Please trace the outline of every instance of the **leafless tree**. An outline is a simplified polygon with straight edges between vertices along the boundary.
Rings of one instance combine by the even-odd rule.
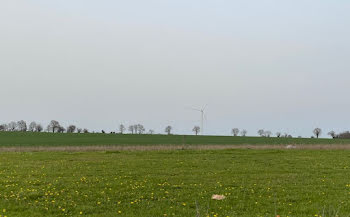
[[[331,131],[327,134],[333,138],[336,138],[336,134],[335,131]]]
[[[120,134],[123,134],[126,128],[125,127],[123,124],[120,124],[119,129]]]
[[[1,124],[0,127],[0,131],[6,131],[7,129],[7,125],[5,124]]]
[[[233,128],[232,131],[233,136],[238,136],[239,132],[239,129],[237,128]]]
[[[148,132],[148,134],[153,135],[154,134],[154,130],[150,129]]]
[[[263,129],[259,129],[261,130],[258,130],[258,134],[262,137],[266,136],[265,135],[265,131]]]
[[[200,127],[198,126],[193,126],[195,127],[191,130],[196,134],[194,135],[198,135],[198,134],[200,131]]]
[[[35,123],[34,121],[30,123],[29,126],[28,130],[31,132],[34,132],[36,128],[37,125],[36,122]]]
[[[24,132],[27,131],[27,125],[25,121],[23,120],[21,120],[17,122],[17,127],[18,131]]]
[[[58,121],[54,120],[52,120],[48,126],[47,128],[48,132],[50,132],[54,133],[60,131],[58,130],[63,130],[59,128],[61,128],[61,127]]]
[[[76,129],[76,126],[74,125],[69,125],[67,128],[67,133],[74,133]]]
[[[15,131],[17,127],[17,123],[13,121],[9,123],[8,126],[8,130],[11,131]]]
[[[84,127],[83,133],[89,133],[89,130],[85,128]]]
[[[272,134],[272,132],[270,131],[265,131],[265,135],[266,137],[270,137]]]
[[[277,132],[276,135],[277,137],[281,137],[281,133],[279,132]]]
[[[317,139],[318,137],[319,139],[320,134],[321,136],[322,130],[319,128],[315,128],[313,131],[313,132]]]
[[[336,136],[336,138],[345,139],[350,139],[350,132],[348,131],[341,133],[340,134]]]
[[[245,137],[247,133],[247,130],[243,129],[241,132],[241,136]]]
[[[57,130],[58,133],[63,133],[67,130],[62,126],[59,126]]]
[[[139,129],[137,128],[139,128],[139,124],[135,124],[134,126],[134,130],[135,134],[137,134]]]
[[[38,132],[42,132],[43,128],[41,124],[37,124],[35,128],[35,131]]]
[[[128,128],[128,129],[131,134],[135,134],[133,133],[135,132],[134,125],[130,125]]]
[[[81,133],[82,132],[82,128],[77,128],[77,133]]]
[[[138,134],[143,134],[145,131],[145,129],[143,125],[139,124],[137,126],[137,130]]]
[[[171,133],[172,127],[171,126],[167,126],[165,129],[165,131],[169,136]]]

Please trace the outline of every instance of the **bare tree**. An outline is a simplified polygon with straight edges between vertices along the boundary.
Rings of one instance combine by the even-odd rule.
[[[239,132],[239,129],[237,128],[233,128],[232,131],[233,136],[238,136]]]
[[[139,124],[137,126],[137,130],[138,134],[143,134],[145,131],[145,129],[143,125]]]
[[[24,132],[27,131],[27,125],[25,121],[23,120],[21,120],[17,122],[17,127],[18,131]]]
[[[243,129],[241,132],[241,136],[245,137],[247,133],[247,130]]]
[[[198,134],[200,131],[200,127],[198,126],[193,126],[195,127],[191,130],[196,134],[194,135],[198,135]]]
[[[6,131],[7,129],[7,125],[5,124],[1,124],[0,127],[0,131]]]
[[[317,139],[318,137],[319,139],[320,134],[321,136],[322,130],[319,128],[315,128],[313,131],[313,132]]]
[[[124,125],[122,124],[120,124],[119,129],[120,134],[123,134],[126,129]]]
[[[69,125],[67,128],[67,133],[74,133],[76,129],[76,126],[74,125]]]
[[[84,127],[83,133],[89,133],[89,130],[85,128]]]
[[[23,120],[21,120],[17,122],[17,127],[18,131],[24,132],[27,131],[27,125],[25,121]]]
[[[29,126],[28,130],[32,132],[34,132],[36,128],[37,125],[36,122],[35,123],[34,121],[30,123]]]
[[[279,132],[277,132],[276,135],[277,137],[281,137],[281,133]]]
[[[128,128],[128,129],[131,134],[135,134],[133,133],[135,132],[134,125],[130,125]]]
[[[60,129],[61,127],[58,121],[54,120],[53,119],[47,127],[48,132],[50,132],[54,133],[59,131],[59,127]],[[60,130],[62,130],[61,128]]]
[[[139,129],[137,128],[139,128],[139,124],[135,124],[134,126],[134,130],[135,134],[137,134]]]
[[[171,126],[167,126],[165,129],[165,131],[169,136],[171,133],[172,127]]]
[[[265,135],[265,131],[263,129],[259,129],[261,130],[258,130],[258,134],[262,137],[266,136]]]
[[[63,133],[67,130],[62,126],[59,126],[57,130],[58,133]]]
[[[154,134],[154,130],[150,129],[148,132],[148,134],[153,135]]]
[[[81,133],[82,132],[82,128],[77,128],[77,133]]]
[[[336,137],[336,138],[345,139],[350,139],[350,132],[348,131],[344,131],[346,132],[339,133]]]
[[[37,124],[35,128],[35,131],[38,132],[42,132],[43,128],[41,124]]]
[[[327,134],[333,138],[336,138],[336,134],[335,131],[331,131]]]
[[[272,132],[270,131],[265,131],[265,135],[266,137],[270,137],[272,134]]]
[[[8,130],[11,131],[15,131],[17,127],[17,123],[13,121],[9,123],[8,126]]]

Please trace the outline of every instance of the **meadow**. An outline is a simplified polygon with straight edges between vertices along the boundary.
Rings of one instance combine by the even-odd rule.
[[[350,151],[344,150],[208,150],[204,151],[184,150],[175,151],[127,151],[105,152],[0,152],[0,215],[9,217],[20,216],[97,216],[101,217],[112,216],[143,216],[147,217],[182,216],[186,217],[219,216],[240,217],[265,216],[273,217],[278,215],[282,217],[304,216],[341,217],[350,215]],[[227,198],[218,202],[211,199],[212,194],[223,194]]]
[[[118,134],[111,134],[91,133],[87,134],[67,133],[42,133],[20,132],[0,132],[0,146],[76,146],[111,145],[184,145],[182,144],[191,145],[276,145],[301,144],[305,145],[312,144],[350,144],[350,140],[336,139],[326,139],[322,138],[318,139],[312,138],[279,138],[273,137],[269,138],[265,137],[249,137],[217,136],[171,135],[136,135],[126,134],[122,135]]]

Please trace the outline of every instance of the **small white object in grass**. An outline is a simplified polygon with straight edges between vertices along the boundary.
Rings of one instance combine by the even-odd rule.
[[[292,145],[288,145],[287,144],[286,149],[295,149],[297,147]]]
[[[223,195],[212,195],[212,199],[215,200],[224,200],[226,197]]]

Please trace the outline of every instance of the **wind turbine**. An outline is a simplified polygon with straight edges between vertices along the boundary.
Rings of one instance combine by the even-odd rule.
[[[205,106],[200,109],[194,108],[189,108],[196,111],[199,111],[201,114],[201,126],[200,131],[202,136],[204,133],[204,118],[206,118],[205,111],[205,110],[207,106],[206,104]]]

